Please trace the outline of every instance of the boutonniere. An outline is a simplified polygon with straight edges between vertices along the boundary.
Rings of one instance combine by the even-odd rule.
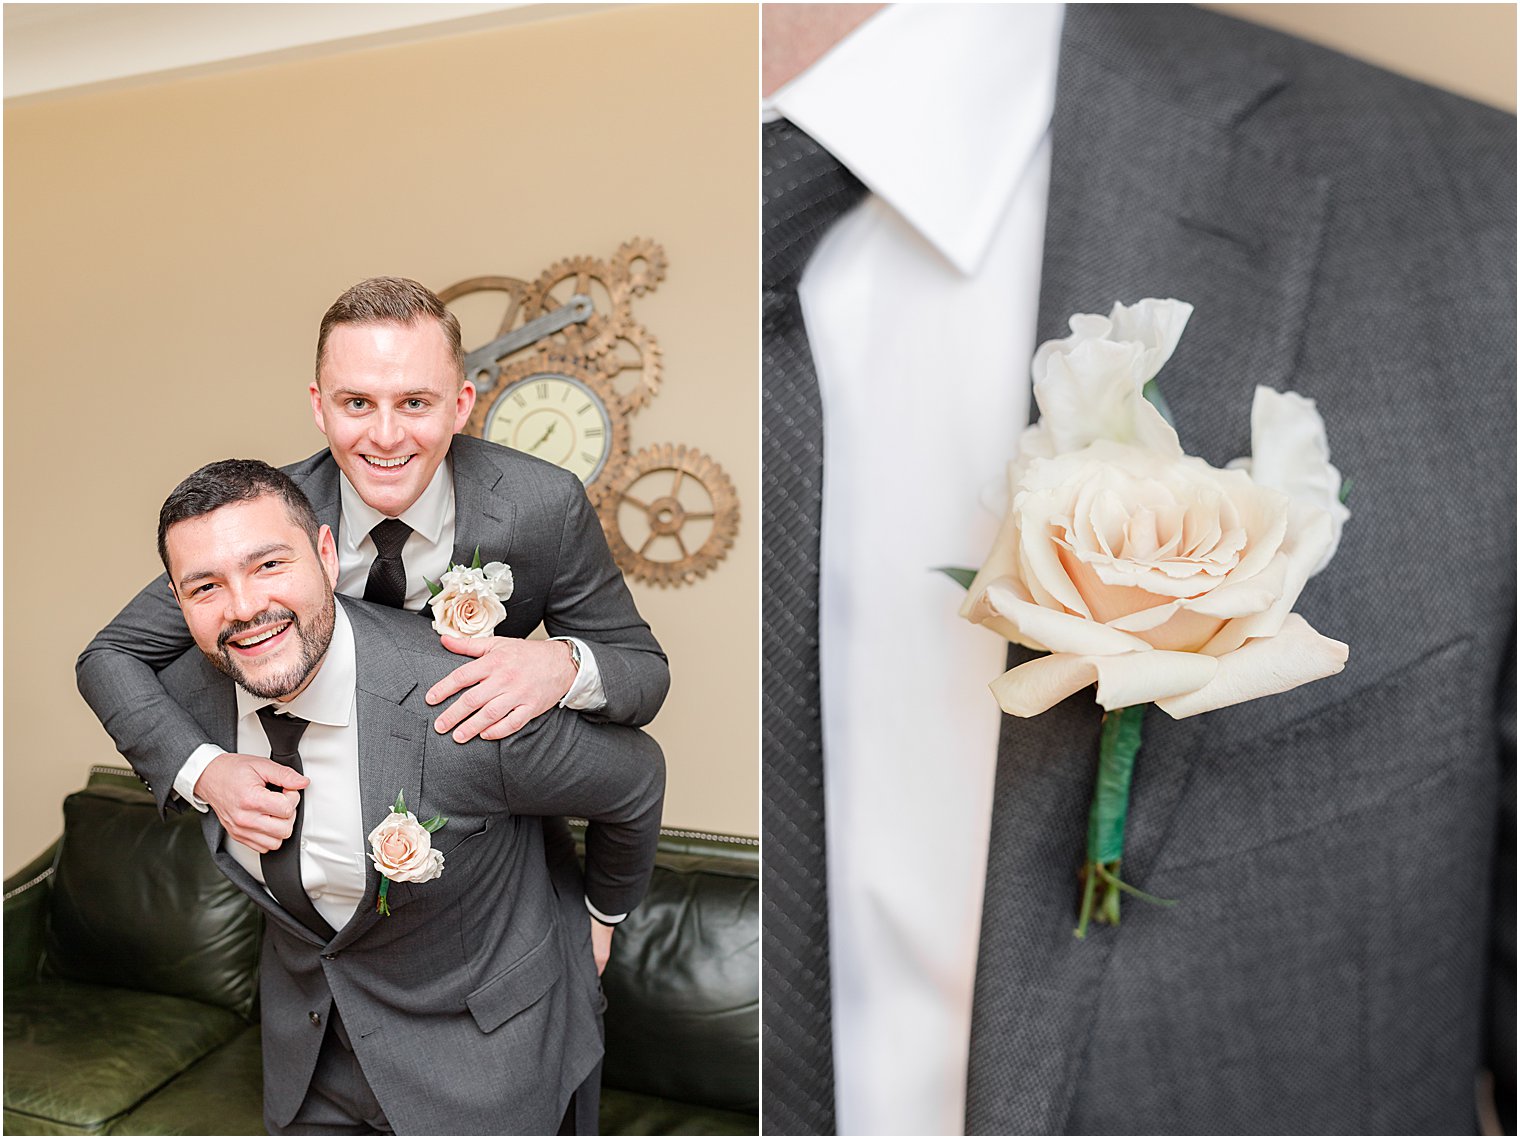
[[[448,820],[437,815],[425,822],[420,822],[405,806],[404,793],[398,792],[392,811],[368,835],[372,861],[382,876],[377,899],[377,912],[387,917],[390,913],[387,898],[388,888],[392,881],[422,883],[438,878],[443,872],[444,854],[431,848],[431,834],[444,826]]]
[[[969,589],[960,614],[1012,641],[1047,654],[1007,671],[990,686],[1005,713],[1033,717],[1091,684],[1104,711],[1076,934],[1085,937],[1090,919],[1118,924],[1121,892],[1170,905],[1139,891],[1119,878],[1130,785],[1148,706],[1178,719],[1276,693],[1340,672],[1349,646],[1320,634],[1292,609],[1307,580],[1329,562],[1348,514],[1340,473],[1331,464],[1324,425],[1311,399],[1257,386],[1252,409],[1252,456],[1220,469],[1184,452],[1153,378],[1173,353],[1193,306],[1174,300],[1144,300],[1133,306],[1116,304],[1108,317],[1081,313],[1070,318],[1071,336],[1040,345],[1032,362],[1033,392],[1042,418],[1024,433],[1009,472],[1010,504],[991,552],[980,571],[945,570]]]
[[[514,581],[510,566],[501,562],[491,562],[481,565],[478,546],[470,566],[455,564],[436,583],[424,577],[431,596],[429,602],[434,614],[432,626],[439,635],[450,635],[468,638],[489,638],[506,614],[504,603],[513,593]]]

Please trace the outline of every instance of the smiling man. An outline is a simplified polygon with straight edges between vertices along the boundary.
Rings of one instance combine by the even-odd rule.
[[[159,551],[194,646],[159,675],[167,691],[208,736],[274,774],[300,769],[304,792],[286,791],[299,841],[259,851],[227,833],[212,813],[205,816],[204,832],[217,866],[266,913],[261,964],[265,1123],[272,1134],[594,1132],[601,996],[581,917],[563,907],[544,857],[541,814],[574,810],[587,818],[587,904],[624,913],[643,896],[658,838],[664,767],[657,745],[641,732],[554,710],[507,739],[459,744],[428,730],[431,713],[422,695],[447,672],[450,660],[425,624],[388,608],[333,596],[340,563],[335,539],[288,476],[254,460],[226,460],[197,470],[171,493],[159,515]],[[381,874],[361,853],[369,830],[386,819],[399,792],[417,817],[447,817],[429,841],[441,858],[441,874],[410,879],[392,870],[388,914],[377,913]]]
[[[426,691],[429,705],[458,696],[434,718],[434,730],[460,741],[503,738],[557,705],[597,720],[639,726],[652,720],[670,684],[666,658],[634,604],[579,479],[565,470],[511,449],[459,434],[474,405],[475,389],[463,373],[459,323],[434,293],[414,281],[384,276],[359,282],[339,297],[321,319],[310,398],[314,416],[330,447],[286,469],[335,536],[338,593],[425,613],[428,578],[437,581],[453,562],[500,561],[511,566],[516,585],[496,637],[480,640],[444,639],[446,648],[471,658]],[[219,748],[165,692],[157,674],[192,644],[164,578],[140,592],[82,653],[76,669],[80,691],[130,763],[166,808],[184,803],[214,811],[231,836],[258,852],[276,848],[292,833],[292,796],[305,782],[291,770],[271,779],[268,760]],[[563,822],[548,823],[550,857],[567,899],[577,898],[573,853]],[[618,915],[593,911],[596,956],[604,961]],[[542,623],[552,640],[525,639]]]

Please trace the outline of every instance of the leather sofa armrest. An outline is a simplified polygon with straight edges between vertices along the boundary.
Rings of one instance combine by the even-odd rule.
[[[8,991],[35,982],[43,952],[43,929],[47,900],[57,848],[55,844],[4,882],[4,989]]]

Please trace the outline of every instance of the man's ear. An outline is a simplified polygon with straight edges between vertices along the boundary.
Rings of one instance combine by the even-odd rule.
[[[330,527],[323,523],[319,529],[317,544],[317,553],[326,573],[331,587],[335,591],[339,573],[339,564],[334,535]]]
[[[309,384],[309,394],[315,423],[321,433],[325,436],[327,434],[325,426],[321,391],[318,381],[314,380]]]
[[[465,379],[462,384],[458,393],[456,405],[456,417],[452,433],[458,434],[468,420],[476,401],[477,395],[475,387],[472,381]]]

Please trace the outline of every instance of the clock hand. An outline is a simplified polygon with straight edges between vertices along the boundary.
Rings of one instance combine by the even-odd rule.
[[[561,330],[571,324],[585,322],[593,313],[593,301],[583,294],[576,294],[565,305],[537,318],[483,346],[465,354],[463,361],[465,376],[476,384],[477,390],[483,394],[494,388],[499,379],[499,360],[537,340]]]
[[[552,421],[544,433],[529,449],[530,453],[535,452],[542,443],[548,440],[558,423]]]

